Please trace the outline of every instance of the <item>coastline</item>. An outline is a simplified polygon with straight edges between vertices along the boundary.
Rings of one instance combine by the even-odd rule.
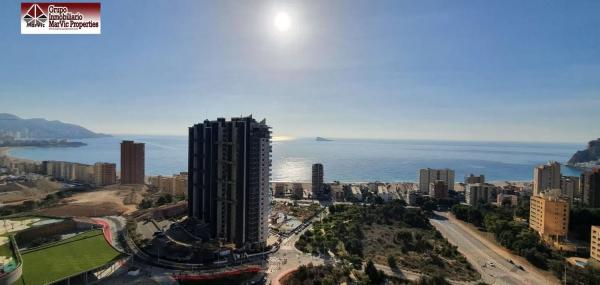
[[[0,157],[4,156],[6,157],[10,157],[10,147],[0,147]]]

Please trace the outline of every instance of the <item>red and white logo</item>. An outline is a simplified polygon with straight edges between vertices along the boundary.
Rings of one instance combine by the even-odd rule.
[[[101,29],[100,14],[100,3],[21,3],[21,34],[100,34]]]
[[[47,18],[46,14],[43,11],[38,4],[33,4],[27,12],[23,18],[23,19],[27,24],[27,26],[34,27],[44,27],[44,23],[46,22]]]

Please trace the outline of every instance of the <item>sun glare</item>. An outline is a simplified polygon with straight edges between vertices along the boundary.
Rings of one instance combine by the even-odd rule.
[[[273,22],[274,26],[278,31],[282,32],[286,32],[290,29],[291,23],[291,19],[287,12],[280,12],[276,14],[276,15]]]

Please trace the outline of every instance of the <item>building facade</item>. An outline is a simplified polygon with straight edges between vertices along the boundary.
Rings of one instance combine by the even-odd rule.
[[[564,240],[568,232],[569,220],[569,210],[570,208],[568,199],[559,196],[560,190],[556,188],[554,191],[543,193],[539,195],[531,197],[530,204],[530,227],[537,232],[545,241],[560,242]]]
[[[465,201],[468,205],[475,206],[481,204],[485,204],[493,202],[496,200],[496,186],[491,184],[485,183],[474,183],[472,184],[467,184],[465,188]]]
[[[551,161],[546,164],[538,166],[534,168],[533,183],[533,197],[548,190],[555,189],[560,189],[561,175],[561,165],[557,162]]]
[[[317,163],[312,165],[312,197],[314,198],[318,198],[322,196],[323,194],[324,186],[323,181],[324,173],[323,166],[321,163]]]
[[[591,225],[591,230],[590,251],[590,257],[595,260],[595,261],[600,262],[600,226],[594,225],[592,227]]]
[[[443,198],[447,198],[448,196],[448,186],[445,181],[439,180],[432,183],[430,184],[429,195],[430,197],[438,199]]]
[[[580,186],[579,185],[579,177],[573,176],[561,176],[561,184],[560,188],[561,190],[561,195],[568,198],[571,204],[572,206],[575,200],[579,196],[578,194]]]
[[[149,181],[150,185],[156,188],[163,193],[167,193],[177,197],[187,197],[188,183],[188,172],[182,172],[171,176],[153,176],[149,177]]]
[[[84,183],[93,184],[95,183],[94,176],[95,178],[94,170],[94,166],[79,163],[60,161],[43,161],[42,164],[43,172],[47,175],[54,177],[54,178],[69,181],[74,181]]]
[[[116,184],[116,164],[112,163],[107,163],[99,162],[94,164],[94,181],[96,186],[100,186],[111,185]]]
[[[429,193],[430,184],[440,180],[445,182],[449,190],[454,190],[454,186],[455,176],[454,170],[448,169],[434,169],[429,168],[425,169],[419,169],[419,189],[424,195]]]
[[[121,184],[145,184],[145,145],[142,143],[136,143],[133,141],[122,141],[121,146],[121,165],[120,174]]]
[[[467,184],[484,183],[485,183],[485,176],[483,175],[476,176],[473,174],[468,175],[470,176],[465,177],[465,185]]]
[[[258,122],[251,117],[226,119],[220,118],[214,121],[206,121],[189,128],[188,193],[188,216],[202,221],[207,224],[211,237],[227,243],[234,243],[237,247],[258,248],[266,246],[268,234],[268,219],[270,212],[271,191],[269,185],[271,165],[271,132],[265,121]]]
[[[582,205],[585,207],[596,208],[600,208],[600,168],[596,168],[595,170],[583,172],[580,177],[579,185]]]

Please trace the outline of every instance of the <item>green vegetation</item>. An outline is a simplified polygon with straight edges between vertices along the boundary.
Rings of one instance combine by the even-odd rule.
[[[176,199],[174,199],[174,196],[168,193],[164,193],[162,194],[156,198],[156,202],[153,198],[145,198],[139,203],[138,208],[141,209],[147,209],[151,208],[165,205],[173,203],[179,201]]]
[[[299,266],[298,270],[287,276],[282,281],[281,279],[283,285],[329,285],[340,284],[351,281],[350,276],[351,270],[346,268],[332,267],[331,265],[315,266],[311,263],[304,265]]]
[[[382,265],[391,264],[390,260],[400,268],[413,270],[432,275],[441,272],[446,276],[453,274],[453,278],[467,281],[479,279],[479,275],[470,265],[465,258],[430,225],[426,214],[420,209],[407,209],[401,201],[395,201],[389,204],[364,206],[358,205],[335,205],[329,207],[330,215],[321,222],[313,223],[313,229],[305,232],[297,241],[296,246],[299,250],[315,254],[326,254],[330,252],[343,261],[344,266],[351,266],[357,269],[362,268],[363,262],[369,260]],[[372,272],[370,277],[376,277]]]
[[[545,270],[549,268],[549,261],[554,260],[561,260],[562,258],[553,253],[541,240],[538,234],[532,230],[524,223],[513,220],[513,211],[506,208],[500,208],[492,206],[484,206],[477,208],[465,205],[454,205],[451,210],[454,215],[459,219],[469,222],[493,234],[497,242],[503,246],[524,257],[535,266]]]
[[[600,218],[600,209],[596,208],[575,208],[570,211],[570,216],[569,227],[570,237],[579,240],[589,243],[591,236],[591,225],[598,225]]]
[[[589,267],[584,269],[567,264],[562,253],[551,249],[544,244],[537,233],[530,229],[526,223],[515,221],[511,209],[497,207],[489,205],[476,208],[465,205],[454,205],[451,210],[455,217],[479,227],[483,230],[494,234],[496,241],[506,248],[525,258],[535,266],[541,269],[552,271],[556,276],[563,279],[566,267],[568,284],[600,284],[600,271]],[[570,230],[573,236],[590,239],[590,227],[592,222],[600,220],[600,210],[594,209],[572,209],[570,220]],[[529,202],[524,202],[515,209],[516,218],[527,219],[529,214]]]
[[[23,268],[22,283],[30,285],[35,284],[43,284],[81,273],[101,266],[119,257],[120,253],[111,247],[106,241],[101,230],[92,230],[62,241],[45,245],[22,252]]]

